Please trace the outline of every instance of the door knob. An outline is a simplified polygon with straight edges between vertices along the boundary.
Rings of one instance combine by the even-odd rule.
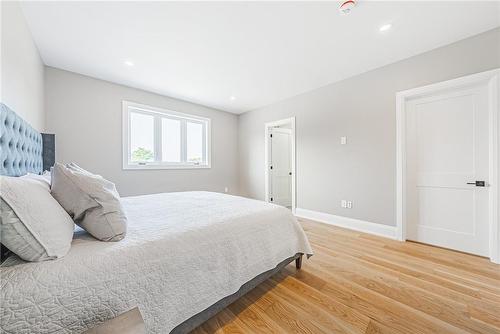
[[[477,187],[485,187],[485,181],[477,181],[473,182],[468,182],[467,184],[471,185],[475,185]]]

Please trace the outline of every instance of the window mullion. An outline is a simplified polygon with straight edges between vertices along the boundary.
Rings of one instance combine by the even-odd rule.
[[[130,164],[132,160],[131,143],[131,109],[129,108],[127,108],[127,145],[128,143],[127,153],[128,163]]]
[[[206,123],[202,123],[202,164],[206,164],[207,162],[207,127]]]
[[[181,119],[181,161],[184,165],[187,161],[187,122],[184,118],[182,121]]]
[[[161,141],[162,136],[161,117],[159,116],[155,116],[154,119],[154,149],[155,147],[154,161],[158,163],[162,161],[162,139]]]

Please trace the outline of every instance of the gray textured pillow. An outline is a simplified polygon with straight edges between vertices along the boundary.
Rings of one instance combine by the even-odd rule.
[[[44,181],[26,177],[0,177],[0,242],[22,259],[28,261],[41,261],[59,258],[67,254],[70,248],[73,235],[74,224],[70,217],[51,195],[49,185]]]
[[[96,238],[103,241],[118,241],[124,238],[126,233],[127,221],[125,214],[121,205],[119,195],[114,184],[98,175],[93,174],[81,168],[75,164],[64,165],[56,163],[52,171],[52,179],[51,192],[54,197],[69,214],[77,224]]]

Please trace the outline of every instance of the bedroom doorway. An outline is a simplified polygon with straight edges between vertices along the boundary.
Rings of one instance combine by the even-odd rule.
[[[499,263],[498,232],[498,170],[499,106],[498,102],[500,77],[500,70],[493,70],[398,93],[398,230],[401,241],[406,239],[487,257],[494,262]]]
[[[295,186],[296,179],[295,175],[295,117],[285,119],[265,124],[265,195],[266,201],[289,208],[295,214],[296,201]]]

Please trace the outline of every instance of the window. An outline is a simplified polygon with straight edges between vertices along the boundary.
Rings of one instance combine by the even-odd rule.
[[[124,101],[123,106],[123,169],[158,169],[181,168],[210,168],[210,119],[190,115]]]

